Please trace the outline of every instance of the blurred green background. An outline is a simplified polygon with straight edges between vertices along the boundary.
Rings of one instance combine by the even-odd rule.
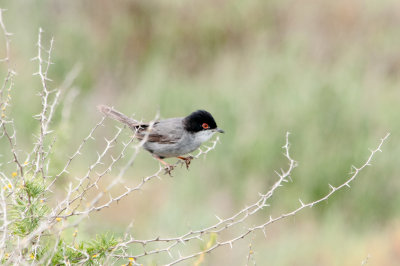
[[[71,89],[63,92],[63,98],[73,99],[70,118],[62,119],[69,105],[61,104],[52,127],[56,130],[57,140],[51,166],[55,173],[100,118],[95,105],[107,104],[139,119],[152,120],[158,111],[162,118],[186,115],[199,108],[209,110],[226,133],[220,136],[221,143],[204,159],[193,161],[190,171],[176,169],[174,178],[167,177],[149,184],[143,192],[129,196],[111,208],[96,214],[81,229],[83,238],[105,231],[122,232],[130,221],[135,220],[134,232],[142,237],[171,236],[215,223],[215,215],[226,217],[255,200],[259,192],[265,192],[278,179],[273,171],[288,165],[282,154],[286,131],[291,131],[292,157],[299,162],[290,182],[275,193],[270,208],[259,214],[248,225],[257,224],[298,206],[298,197],[305,202],[317,199],[329,191],[328,184],[340,185],[349,175],[351,165],[360,166],[386,133],[391,131],[391,137],[374,159],[371,167],[362,172],[349,189],[339,192],[326,202],[268,228],[266,240],[262,233],[251,235],[234,246],[234,250],[221,248],[206,258],[204,265],[245,265],[250,241],[258,265],[359,265],[370,254],[368,265],[397,265],[400,260],[400,186],[399,175],[400,55],[400,2],[392,0],[284,1],[162,1],[2,1],[1,8],[5,8],[4,21],[12,36],[12,63],[17,73],[10,116],[15,118],[20,148],[29,150],[39,124],[31,117],[40,111],[40,80],[31,74],[37,71],[37,62],[29,60],[38,54],[36,45],[39,26],[44,30],[44,40],[55,39],[50,77],[54,81],[49,85],[56,89],[73,69],[80,70],[72,85],[79,94],[72,98]],[[98,140],[75,167],[71,177],[82,174],[103,144],[100,138],[115,133],[115,122],[107,120]],[[158,170],[158,162],[142,151],[127,177],[135,185],[142,176]],[[4,36],[0,37],[0,52],[4,52]],[[1,73],[5,73],[5,66],[1,65]]]

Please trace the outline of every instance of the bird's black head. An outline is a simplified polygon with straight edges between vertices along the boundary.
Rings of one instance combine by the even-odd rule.
[[[184,119],[184,126],[187,131],[192,132],[198,132],[204,130],[209,130],[216,129],[217,125],[214,119],[210,113],[204,110],[199,110],[192,113],[186,117]]]

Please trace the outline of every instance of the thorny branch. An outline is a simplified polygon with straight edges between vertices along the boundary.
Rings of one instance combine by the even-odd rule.
[[[292,216],[304,209],[308,207],[312,207],[317,204],[328,199],[331,195],[345,187],[350,187],[350,183],[356,178],[363,169],[371,164],[372,159],[377,152],[381,152],[381,147],[390,135],[388,134],[382,138],[377,148],[371,151],[369,156],[362,166],[358,168],[353,166],[353,174],[343,183],[336,187],[329,184],[330,190],[324,197],[305,204],[299,198],[300,206],[294,210],[280,215],[274,218],[271,215],[268,220],[260,225],[249,227],[243,232],[228,240],[219,240],[212,246],[207,249],[192,253],[187,255],[183,255],[178,251],[178,258],[174,257],[171,251],[180,244],[183,244],[196,239],[204,241],[204,235],[213,234],[219,234],[226,231],[231,227],[245,221],[250,216],[267,206],[266,202],[274,193],[277,188],[282,186],[282,181],[287,183],[292,171],[297,165],[295,161],[290,157],[289,150],[289,143],[288,139],[289,133],[286,133],[286,143],[283,147],[285,156],[289,161],[289,166],[286,171],[282,170],[278,173],[279,179],[266,194],[260,194],[259,200],[247,207],[239,211],[232,216],[224,219],[217,217],[218,222],[211,226],[200,230],[192,231],[178,237],[166,238],[156,237],[151,239],[143,240],[136,239],[132,236],[126,241],[118,244],[118,247],[125,249],[130,245],[135,244],[139,244],[143,246],[144,252],[140,254],[113,255],[117,258],[131,258],[129,257],[140,258],[154,254],[167,253],[173,260],[165,265],[173,265],[178,263],[202,255],[200,254],[208,253],[222,246],[228,246],[232,247],[235,242],[245,237],[251,233],[256,231],[261,230],[265,233],[267,226],[282,219]],[[155,243],[167,243],[167,247],[150,250],[145,249],[148,244]]]
[[[35,167],[34,174],[35,176],[40,171],[45,179],[46,175],[43,168],[45,159],[44,142],[45,136],[52,132],[48,130],[54,111],[55,107],[58,101],[60,94],[60,90],[49,90],[47,83],[52,80],[48,78],[48,71],[51,64],[51,54],[53,47],[54,41],[53,37],[50,42],[50,46],[48,50],[45,49],[42,44],[42,37],[43,31],[40,27],[39,31],[37,47],[38,45],[38,55],[31,60],[38,60],[38,72],[32,75],[38,75],[40,78],[42,86],[42,90],[40,94],[42,102],[42,109],[41,113],[35,116],[39,121],[40,127],[40,132],[38,137],[37,142],[34,148],[35,158],[34,163]],[[51,103],[50,96],[53,92],[55,95]],[[47,58],[45,60],[43,57],[43,51],[47,54]]]

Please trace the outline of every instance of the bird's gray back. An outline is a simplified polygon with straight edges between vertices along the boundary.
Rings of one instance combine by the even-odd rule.
[[[143,139],[148,133],[147,142],[169,143],[175,143],[179,141],[182,137],[184,130],[182,122],[183,118],[170,118],[168,119],[162,120],[155,123],[151,128],[149,133],[149,128],[141,130],[138,137]]]

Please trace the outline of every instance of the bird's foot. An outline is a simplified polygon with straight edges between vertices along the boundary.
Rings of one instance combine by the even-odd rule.
[[[192,159],[194,159],[194,157],[192,156],[184,157],[180,156],[176,157],[184,161],[185,164],[187,169],[189,169],[189,165],[190,165]]]
[[[165,173],[163,174],[168,174],[172,177],[171,171],[174,169],[174,165],[169,164],[163,160],[158,156],[157,155],[153,155],[153,157],[159,161],[165,166],[164,171],[165,169]]]
[[[174,168],[174,165],[168,164],[166,164],[164,170],[165,170],[164,174],[169,174],[172,178],[172,174],[171,173]]]

